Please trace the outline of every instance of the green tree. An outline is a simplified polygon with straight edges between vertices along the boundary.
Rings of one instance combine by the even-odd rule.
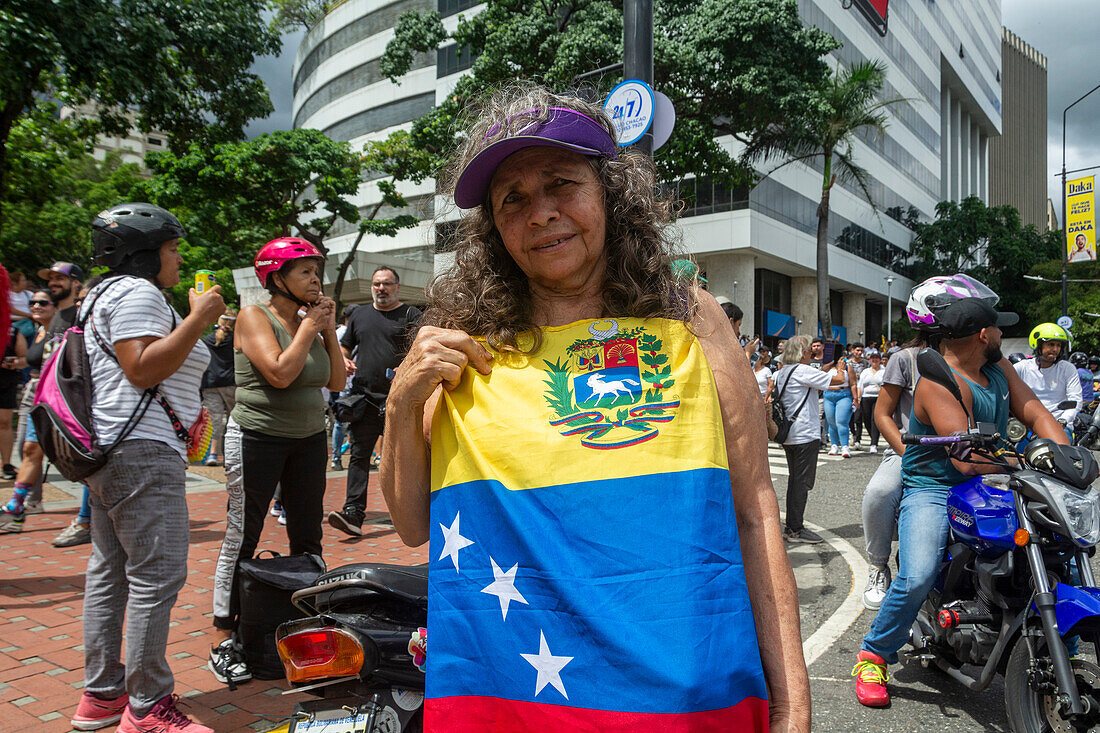
[[[401,229],[417,225],[417,217],[403,213],[381,216],[408,205],[396,188],[396,180],[421,180],[422,154],[411,150],[400,134],[382,143],[372,143],[362,152],[354,151],[347,142],[335,142],[317,130],[299,129],[264,134],[250,141],[226,143],[210,146],[194,143],[181,154],[167,152],[148,155],[147,161],[154,174],[146,191],[153,201],[180,213],[196,258],[205,259],[205,269],[244,267],[250,264],[260,244],[278,236],[301,236],[328,254],[325,239],[339,220],[356,225],[359,234],[352,249],[339,264],[335,295],[339,301],[345,274],[364,235],[393,236]],[[351,200],[364,180],[375,180],[382,200],[363,214]]]
[[[275,18],[277,26],[283,30],[290,30],[300,27],[308,31],[336,5],[341,0],[271,0],[271,6],[275,11]]]
[[[1033,294],[1021,278],[1040,263],[1060,256],[1061,232],[1039,232],[1033,225],[1023,226],[1018,211],[1012,206],[989,207],[974,195],[960,202],[944,201],[936,206],[936,221],[917,225],[911,251],[914,257],[914,276],[919,281],[931,276],[962,272],[979,279],[1000,295],[1002,308],[1024,314],[1033,308]],[[1007,330],[1011,336],[1028,332],[1026,322]]]
[[[168,133],[173,145],[195,139],[215,140],[238,139],[247,120],[265,116],[273,110],[264,83],[248,70],[257,55],[278,53],[280,46],[278,34],[262,17],[267,0],[53,0],[6,0],[0,11],[0,186],[5,178],[9,137],[19,121],[51,98],[73,105],[94,100],[98,105],[101,130],[122,133],[132,125],[127,113],[133,113],[141,130],[160,129]]]
[[[774,125],[747,145],[742,157],[744,161],[764,161],[783,157],[783,164],[821,160],[823,177],[817,216],[817,263],[818,316],[823,334],[831,333],[832,322],[829,281],[828,230],[831,191],[837,182],[853,184],[873,208],[878,210],[869,188],[870,174],[855,161],[854,145],[857,135],[884,136],[887,120],[886,109],[893,105],[903,103],[901,99],[881,100],[886,68],[882,61],[864,61],[849,67],[838,66],[831,79],[821,87],[817,102],[780,124]]]
[[[131,198],[144,181],[140,168],[133,164],[123,164],[118,153],[108,155],[104,161],[98,161],[89,152],[79,122],[60,121],[41,109],[18,120],[9,138],[11,172],[0,194],[8,203],[0,212],[0,250],[5,267],[32,273],[54,260],[72,261],[87,269],[91,264],[91,222],[100,210]]]
[[[1100,314],[1100,289],[1096,281],[1100,280],[1100,263],[1093,261],[1069,265],[1068,302],[1068,313],[1073,320],[1073,348],[1091,354],[1100,353],[1100,319],[1094,314]],[[1017,288],[1022,291],[1021,295],[1024,305],[1019,311],[1022,323],[1019,335],[1026,335],[1036,325],[1043,322],[1054,322],[1061,314],[1061,254],[1058,247],[1064,246],[1063,233],[1059,230],[1046,235],[1054,241],[1054,258],[1031,267],[1028,274],[1043,277],[1046,281],[1018,281]],[[1071,282],[1074,280],[1091,280],[1094,282]]]
[[[796,0],[658,0],[655,4],[654,87],[669,96],[676,109],[676,127],[668,143],[656,152],[655,161],[662,179],[670,183],[687,176],[710,176],[729,187],[753,181],[753,170],[728,153],[715,138],[727,135],[746,143],[775,124],[818,104],[817,90],[828,71],[822,57],[840,44],[822,30],[801,26]],[[534,80],[556,91],[576,90],[576,77],[622,60],[622,1],[615,0],[488,0],[482,12],[472,17],[460,16],[454,33],[447,32],[438,13],[410,11],[401,16],[379,67],[394,82],[411,68],[416,53],[431,52],[450,40],[474,55],[473,65],[446,99],[412,126],[412,145],[433,155],[432,168],[437,171],[463,127],[462,112],[481,96],[517,79]],[[601,99],[622,74],[616,69],[590,81],[589,96]]]

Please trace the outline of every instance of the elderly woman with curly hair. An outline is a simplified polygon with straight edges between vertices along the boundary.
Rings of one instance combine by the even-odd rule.
[[[431,284],[421,327],[393,382],[387,404],[381,480],[395,527],[408,546],[430,542],[428,623],[432,636],[426,664],[426,730],[768,730],[809,730],[809,685],[800,640],[796,589],[780,533],[776,495],[770,482],[759,392],[725,315],[712,296],[672,274],[671,202],[658,197],[652,160],[617,148],[610,122],[598,106],[529,86],[501,92],[481,110],[454,165],[454,200],[467,211],[458,223],[455,265]]]

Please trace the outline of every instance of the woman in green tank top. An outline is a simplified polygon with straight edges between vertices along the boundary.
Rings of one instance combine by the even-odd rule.
[[[335,332],[335,303],[322,294],[321,281],[324,256],[308,242],[295,238],[281,238],[266,244],[255,257],[257,277],[272,296],[266,304],[244,307],[238,316],[235,341],[236,402],[225,435],[226,488],[229,493],[226,533],[215,574],[214,601],[215,646],[211,649],[210,668],[221,682],[241,682],[252,678],[239,645],[233,638],[240,604],[237,595],[236,571],[239,560],[253,558],[276,487],[282,485],[281,502],[285,509],[290,554],[321,553],[321,530],[327,454],[322,388],[342,391],[346,378],[345,362]]]

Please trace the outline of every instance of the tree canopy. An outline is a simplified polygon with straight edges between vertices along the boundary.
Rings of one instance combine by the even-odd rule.
[[[1100,316],[1100,290],[1096,281],[1100,280],[1100,263],[1092,261],[1070,264],[1068,268],[1068,289],[1069,303],[1068,314],[1073,320],[1073,349],[1083,351],[1091,355],[1100,353]],[[1020,335],[1025,335],[1036,325],[1043,322],[1054,322],[1061,314],[1061,267],[1060,252],[1056,250],[1055,258],[1032,266],[1028,274],[1044,277],[1046,281],[1024,281],[1017,286],[1025,295],[1026,306],[1019,313],[1027,328]],[[1093,280],[1093,282],[1071,282],[1074,280]],[[1061,230],[1051,234],[1059,236],[1059,247]]]
[[[325,239],[340,220],[359,230],[356,248],[365,235],[395,236],[398,230],[418,224],[416,216],[398,212],[408,204],[394,186],[394,180],[422,181],[423,154],[409,148],[407,132],[367,146],[364,151],[354,151],[347,142],[335,142],[317,130],[301,129],[263,134],[250,141],[223,143],[213,146],[192,143],[183,153],[166,152],[147,155],[147,163],[154,174],[147,187],[147,195],[156,203],[177,212],[188,231],[188,247],[201,249],[201,256],[228,269],[250,265],[260,245],[279,236],[301,236],[327,254]],[[381,194],[380,202],[363,213],[354,201],[363,180],[374,180]],[[341,264],[340,281],[348,266]],[[354,257],[354,248],[345,259]]]
[[[1030,328],[1024,314],[1030,314],[1043,320],[1052,320],[1060,314],[1060,303],[1044,317],[1034,313],[1035,297],[1022,277],[1042,262],[1060,258],[1061,231],[1041,232],[1031,225],[1022,225],[1019,212],[1010,205],[989,207],[974,195],[960,202],[946,201],[937,204],[935,222],[918,224],[911,248],[914,258],[914,279],[920,281],[930,276],[962,272],[977,278],[998,293],[1001,299],[999,308],[1021,314],[1021,324],[1007,330],[1010,336],[1025,335]]]
[[[81,121],[59,121],[48,107],[42,107],[18,119],[8,141],[11,174],[4,182],[0,195],[7,203],[0,211],[0,248],[5,266],[10,270],[34,272],[55,260],[73,261],[87,270],[91,263],[91,222],[100,210],[131,198],[144,179],[139,165],[122,163],[118,153],[111,154],[102,162],[90,155]]]
[[[276,29],[262,18],[267,0],[43,0],[6,0],[0,12],[0,183],[3,179],[9,137],[19,120],[33,113],[49,98],[71,105],[95,101],[102,130],[121,134],[131,127],[131,112],[140,130],[159,129],[167,133],[173,146],[192,140],[238,140],[246,123],[253,118],[266,116],[273,110],[264,82],[249,69],[257,55],[277,53],[281,47]]]
[[[676,107],[676,127],[669,142],[654,155],[661,178],[670,182],[689,176],[709,176],[728,186],[751,182],[754,172],[731,155],[717,138],[726,135],[747,142],[781,120],[819,105],[817,90],[828,72],[823,56],[840,45],[823,30],[802,27],[795,0],[656,0],[654,12],[654,87],[668,96]],[[451,94],[428,115],[413,123],[412,145],[431,154],[435,173],[463,127],[462,111],[487,92],[520,78],[537,81],[556,91],[577,90],[579,76],[622,60],[622,1],[607,0],[488,0],[483,11],[472,17],[461,16],[454,32],[448,34],[437,11],[404,13],[379,67],[394,82],[411,68],[415,52],[429,52],[450,41],[470,50],[475,61]],[[601,99],[622,76],[618,69],[586,82],[590,97]]]

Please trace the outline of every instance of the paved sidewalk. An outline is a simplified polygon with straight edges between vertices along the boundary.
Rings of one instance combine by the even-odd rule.
[[[83,685],[82,609],[84,574],[91,544],[65,549],[54,548],[49,542],[70,522],[79,503],[77,488],[65,481],[45,486],[46,513],[28,516],[22,534],[0,534],[0,731],[67,731]],[[188,578],[173,612],[168,652],[185,712],[221,733],[270,730],[292,710],[299,696],[279,696],[288,684],[278,681],[252,681],[231,692],[205,668],[210,643],[212,578],[224,530],[225,500],[222,469],[194,468],[189,473],[188,490],[191,530]],[[426,548],[406,548],[389,525],[377,480],[377,473],[372,473],[367,521],[379,523],[365,528],[364,536],[354,540],[325,525],[324,552],[328,567],[363,561],[415,564],[427,562]],[[269,516],[259,548],[288,552],[284,528]],[[328,473],[326,511],[342,507],[346,473]],[[8,499],[11,482],[1,482],[2,502]]]

